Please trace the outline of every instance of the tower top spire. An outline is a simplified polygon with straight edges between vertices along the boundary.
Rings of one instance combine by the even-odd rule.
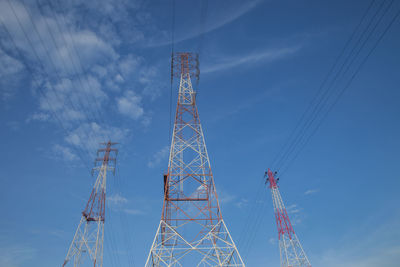
[[[194,53],[186,52],[177,52],[173,54],[172,53],[171,66],[171,79],[173,79],[173,77],[181,78],[181,76],[186,76],[188,75],[197,80],[199,80],[200,71],[199,68],[199,58],[198,54]]]

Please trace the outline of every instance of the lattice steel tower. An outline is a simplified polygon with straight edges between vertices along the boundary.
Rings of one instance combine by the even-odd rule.
[[[275,217],[277,225],[278,231],[279,241],[280,257],[281,267],[312,267],[295,233],[282,199],[277,185],[278,179],[275,178],[275,175],[269,168],[265,175],[267,178],[266,182],[269,183],[269,187],[271,191],[273,201]]]
[[[110,141],[102,144],[107,146],[106,147],[98,150],[94,169],[93,167],[92,173],[97,173],[97,177],[90,196],[82,215],[81,219],[66,257],[62,266],[66,266],[69,262],[75,267],[83,265],[86,263],[90,262],[93,267],[103,267],[103,252],[104,230],[106,195],[106,179],[108,171],[113,171],[115,174],[115,168],[117,149],[110,147],[115,144]],[[99,157],[102,153],[104,157]]]
[[[225,224],[221,214],[203,133],[196,104],[196,94],[192,87],[191,78],[198,75],[198,64],[197,57],[190,53],[175,53],[172,60],[173,74],[180,77],[180,81],[176,113],[169,158],[168,170],[164,177],[164,197],[162,215],[151,249],[146,262],[146,267],[157,266],[245,266]]]

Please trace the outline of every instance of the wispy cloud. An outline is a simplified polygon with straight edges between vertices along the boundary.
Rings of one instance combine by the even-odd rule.
[[[84,123],[79,126],[75,129],[70,131],[68,135],[65,138],[66,143],[73,146],[78,147],[86,151],[91,155],[99,148],[99,144],[104,142],[106,140],[117,140],[120,142],[124,142],[128,138],[130,134],[130,130],[125,128],[117,127],[113,127],[106,125],[101,125],[94,122],[89,123]]]
[[[143,106],[143,99],[148,98],[152,100],[160,96],[160,85],[157,79],[158,67],[151,65],[141,56],[120,51],[121,43],[132,43],[142,38],[144,29],[136,26],[151,21],[151,15],[139,9],[136,1],[114,0],[102,0],[94,5],[91,1],[61,1],[56,5],[50,2],[38,4],[34,1],[0,1],[0,18],[5,27],[0,29],[0,68],[1,84],[0,101],[14,96],[19,87],[17,83],[31,84],[32,93],[37,106],[26,119],[26,123],[49,123],[58,125],[66,134],[65,142],[54,147],[54,151],[67,160],[74,158],[72,147],[90,149],[92,153],[97,147],[92,145],[104,140],[104,136],[111,136],[121,143],[119,137],[127,138],[127,130],[117,125],[111,127],[109,118],[113,117],[113,123],[117,116],[129,118],[145,125],[150,123],[151,119]],[[127,28],[126,21],[133,24]],[[118,132],[116,136],[110,130]],[[86,21],[82,28],[82,20]]]
[[[118,193],[113,195],[112,195],[107,198],[108,203],[113,206],[118,206],[124,204],[128,202],[128,199],[124,197]]]
[[[306,215],[298,205],[299,204],[292,204],[286,207],[286,209],[288,214],[290,214],[289,216],[292,224],[295,225],[301,224],[306,216]]]
[[[228,192],[220,187],[218,187],[217,191],[219,202],[219,203],[224,205],[227,204],[228,204],[236,200],[237,198],[237,196],[229,192]]]
[[[270,244],[275,246],[277,243],[277,239],[275,238],[271,238],[273,237],[269,238],[269,240],[268,240]]]
[[[118,111],[122,114],[136,120],[140,118],[144,115],[144,110],[142,106],[142,98],[135,93],[136,92],[129,90],[131,91],[126,91],[124,95],[118,98],[117,99],[117,103]]]
[[[266,63],[270,63],[277,60],[285,58],[297,52],[300,48],[300,46],[292,46],[294,47],[276,48],[271,48],[260,52],[237,56],[228,56],[220,58],[215,60],[215,62],[209,63],[203,68],[201,69],[201,73],[211,73],[215,72],[228,70],[236,67],[243,66],[254,66],[255,64]]]
[[[55,144],[52,149],[55,157],[62,160],[71,161],[78,159],[74,152],[72,152],[71,148],[57,144]]]
[[[353,267],[374,267],[378,266],[393,267],[397,267],[400,260],[400,247],[398,244],[398,238],[400,235],[399,219],[393,221],[385,222],[380,225],[374,225],[372,229],[368,229],[366,234],[361,234],[356,230],[357,236],[353,236],[356,232],[352,230],[345,242],[341,242],[337,247],[328,247],[325,251],[314,256],[314,264],[317,266],[336,267],[334,266]]]
[[[241,198],[240,200],[235,203],[235,206],[241,209],[242,208],[244,208],[248,206],[248,201],[249,203],[248,199],[244,198]]]
[[[151,160],[149,160],[147,165],[149,168],[153,168],[159,164],[161,163],[161,161],[167,158],[169,151],[169,146],[166,146],[164,147],[158,151],[152,156]]]
[[[300,209],[297,204],[293,204],[288,206],[287,205],[286,209],[289,214],[293,214],[301,212],[300,211]]]
[[[121,194],[119,193],[115,193],[107,198],[107,203],[110,209],[115,212],[122,212],[131,215],[142,215],[146,213],[143,210],[135,208],[131,208],[130,206],[132,205],[132,201],[125,197]]]
[[[145,214],[142,210],[136,209],[123,209],[123,212],[127,213],[125,214],[136,215],[140,215]]]
[[[222,1],[213,1],[209,2],[207,19],[207,23],[202,31],[194,31],[192,26],[190,26],[190,30],[185,30],[181,33],[178,32],[175,38],[175,43],[177,43],[196,37],[202,33],[207,33],[215,30],[227,25],[232,22],[236,20],[252,10],[263,1],[261,0],[239,1],[229,0],[225,5],[220,3]],[[167,45],[171,43],[170,36],[163,33],[157,38],[150,39],[148,46],[160,46]]]
[[[304,195],[309,195],[314,194],[320,191],[318,190],[320,189],[310,189],[306,191],[305,190]]]
[[[0,83],[0,99],[4,101],[8,100],[16,94],[18,82],[21,78],[19,77],[23,69],[23,64],[18,60],[11,56],[7,54],[0,48],[0,78],[1,76]]]
[[[23,245],[3,244],[0,248],[0,266],[15,267],[19,267],[24,266],[30,262],[32,262],[32,259],[36,256],[37,252],[37,250],[33,248]]]

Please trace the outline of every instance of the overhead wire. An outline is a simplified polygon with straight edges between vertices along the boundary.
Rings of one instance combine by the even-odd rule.
[[[199,37],[199,41],[197,49],[198,58],[202,60],[204,60],[203,53],[204,41],[206,28],[206,24],[208,11],[208,0],[202,0],[201,3],[200,24]],[[200,66],[200,62],[201,61],[197,60],[198,75],[197,79],[196,98],[196,102],[197,100],[198,95],[199,97],[200,89],[200,83],[199,83],[201,71]]]
[[[72,55],[70,54],[68,49],[65,49],[68,54],[67,58],[68,58],[74,71],[75,71],[75,75],[78,79],[77,80],[80,85],[80,90],[76,92],[77,96],[77,103],[84,112],[88,117],[88,122],[91,120],[100,125],[101,116],[96,116],[96,115],[91,107],[90,102],[88,99],[89,98],[86,91],[88,88],[90,91],[90,86],[85,87],[81,77],[75,63],[72,59]],[[44,19],[45,24],[47,30],[56,49],[55,49],[59,57],[59,59],[62,63],[66,72],[69,72],[67,64],[63,58],[60,51],[60,47],[52,31],[47,19]],[[65,38],[61,31],[60,25],[56,16],[54,18],[60,35],[64,41],[64,44],[67,45]],[[45,17],[41,6],[38,0],[35,0],[36,4],[41,16],[44,18]],[[87,103],[83,103],[81,98],[78,94],[80,92],[82,92],[84,97]],[[101,134],[103,141],[107,141],[103,131]],[[73,90],[76,87],[74,86]],[[91,148],[94,149],[96,148]]]
[[[76,48],[76,44],[74,39],[72,36],[70,28],[67,24],[65,19],[65,15],[61,13],[60,17],[62,18],[68,35],[70,40],[72,49],[75,55],[74,57],[67,48],[67,51],[70,56],[68,57],[73,67],[83,90],[83,86],[87,89],[82,91],[85,97],[87,105],[92,114],[92,118],[96,118],[98,124],[100,122],[102,127],[106,127],[108,129],[104,135],[111,141],[110,132],[110,128],[108,124],[104,120],[105,115],[101,106],[98,101],[98,99],[94,96],[90,97],[92,98],[94,105],[91,105],[91,101],[89,100],[90,96],[87,91],[89,91],[91,87],[87,79],[82,79],[82,75],[83,77],[87,76],[87,72],[83,66],[81,59],[82,57],[78,50]],[[55,8],[53,4],[50,0],[46,0],[49,7],[49,9],[53,16],[54,21],[55,20],[59,35],[61,36],[67,46],[67,41],[63,33],[61,28],[61,24],[58,18],[55,13]],[[36,0],[37,5],[43,17],[43,12],[40,6],[39,0]],[[73,58],[75,58],[78,63],[79,64],[75,64]],[[80,70],[78,69],[77,65],[79,66]],[[48,27],[48,28],[50,32],[50,27]],[[90,108],[93,106],[93,109]]]
[[[348,55],[340,66],[338,71],[336,73],[328,86],[322,93],[322,94],[309,115],[308,115],[306,120],[289,147],[277,163],[276,170],[279,170],[283,163],[287,158],[296,146],[301,139],[307,132],[307,130],[323,108],[324,108],[326,104],[329,99],[331,92],[334,91],[335,87],[333,87],[334,84],[338,79],[341,75],[344,69],[359,43],[369,29],[374,20],[379,13],[382,9],[386,0],[383,0],[369,21],[366,28],[364,29],[351,50]],[[332,73],[328,73],[328,77],[331,76]],[[351,39],[356,35],[352,35],[350,39]],[[373,1],[369,7],[372,7]],[[323,89],[323,86],[319,87]],[[364,13],[367,14],[368,12]]]
[[[123,238],[128,251],[130,252],[128,255],[128,265],[131,266],[135,266],[135,262],[134,258],[133,253],[135,251],[134,240],[133,242],[132,238],[134,235],[132,231],[131,227],[129,227],[127,223],[128,221],[125,211],[121,210],[118,210],[119,215],[120,219],[120,229],[122,229],[123,233]],[[120,189],[124,189],[128,187],[123,185],[124,180],[121,177],[118,165],[117,165],[115,181],[117,186],[115,191],[122,196],[122,197],[127,194]]]
[[[172,134],[172,106],[173,86],[173,74],[174,76],[173,69],[174,52],[175,38],[175,0],[172,0],[172,9],[171,28],[171,71],[170,88],[170,92],[169,111],[169,132],[168,143],[171,147],[172,142],[171,138]]]
[[[368,60],[369,58],[387,33],[394,23],[398,18],[400,14],[400,8],[392,18],[378,39],[368,53],[351,77],[347,83],[340,92],[338,96],[334,101],[327,111],[323,114],[323,119],[319,121],[317,125],[309,136],[307,140],[303,143],[302,147],[298,150],[296,155],[288,165],[288,167],[281,173],[284,173],[293,161],[297,158],[299,154],[306,145],[314,135],[317,131],[321,125],[323,121],[332,110],[334,107],[338,102],[340,98],[353,82],[355,77],[356,77]]]
[[[398,17],[400,13],[400,8],[394,17],[393,16],[390,22],[386,27],[374,45],[369,51],[367,55],[358,66],[353,74],[348,81],[344,87],[339,93],[332,104],[329,107],[324,114],[321,120],[319,120],[317,126],[309,136],[307,140],[303,145],[300,150],[297,151],[295,158],[291,158],[293,162],[300,152],[315,133],[326,117],[336,104],[345,91],[350,85],[361,69],[365,64],[370,56]],[[346,63],[350,58],[354,58],[350,62],[351,65],[355,60],[359,54],[362,49],[368,41],[372,35],[375,30],[378,26],[387,12],[390,8],[393,2],[392,0],[386,8],[384,12],[375,24],[373,28],[368,35],[368,36],[363,42],[361,46],[358,51],[354,55],[354,52],[350,53],[347,57],[345,61]],[[343,56],[346,49],[354,37],[364,19],[375,1],[373,0],[370,4],[352,35],[337,59],[334,64],[334,66],[328,74],[329,77],[331,72],[333,72],[333,70],[339,61],[339,58]],[[247,232],[254,232],[258,231],[259,226],[262,220],[263,212],[255,212],[256,219],[250,221],[254,222],[251,227],[247,226],[244,228],[251,229]],[[244,256],[245,258],[247,252],[253,241],[255,235],[254,233],[252,238],[245,244],[244,248],[245,252]],[[371,19],[366,29],[369,29],[372,22],[371,22],[376,16],[375,14]],[[355,47],[360,43],[358,41],[351,51],[355,51]],[[327,78],[323,81],[323,86],[326,82]],[[349,64],[346,71],[350,68]],[[298,128],[299,123],[294,129]],[[306,111],[310,109],[311,104]],[[383,8],[379,8],[378,11],[379,11]],[[334,77],[338,77],[339,73],[338,74]],[[273,160],[276,161],[277,157]],[[382,2],[380,6],[383,6]],[[360,35],[364,37],[364,34]],[[306,116],[304,115],[302,118]]]
[[[285,143],[276,155],[272,162],[271,161],[271,166],[275,166],[281,155],[282,151],[286,151],[288,146],[295,135],[300,126],[302,125],[304,120],[306,119],[306,115],[310,112],[316,102],[319,98],[323,91],[325,84],[328,82],[329,78],[339,63],[342,57],[350,44],[355,37],[365,18],[369,12],[376,0],[372,0],[363,15],[359,22],[353,31],[350,37],[347,41],[337,57],[336,58],[332,66],[325,76],[314,97],[304,112],[303,112],[301,117],[287,139]]]
[[[68,136],[69,132],[63,122],[63,121],[58,114],[56,114],[55,109],[53,105],[46,96],[45,92],[43,91],[41,83],[37,80],[37,76],[32,75],[35,73],[28,63],[25,63],[23,60],[24,57],[17,45],[12,35],[9,31],[3,20],[0,18],[1,23],[3,28],[6,32],[9,37],[14,48],[24,65],[32,76],[32,80],[39,92],[42,96],[44,100],[50,108],[49,112],[51,113],[53,117],[58,123],[63,131]],[[46,70],[37,53],[33,46],[32,42],[28,36],[19,19],[16,15],[14,9],[10,5],[12,13],[14,13],[20,28],[26,39],[28,44],[31,48],[32,51],[36,58],[38,63],[42,68],[43,71],[46,72]],[[86,153],[88,152],[80,148],[73,146],[72,147],[75,151],[83,164],[85,165],[90,173],[91,169],[82,155],[82,153]],[[50,83],[49,85],[53,90],[55,90]]]
[[[367,26],[362,33],[339,69],[326,90],[318,103],[315,107],[312,114],[309,117],[307,122],[303,125],[302,130],[299,134],[292,146],[287,152],[286,155],[281,162],[281,165],[278,165],[276,169],[280,170],[285,163],[293,152],[299,145],[308,134],[307,130],[308,130],[312,127],[314,122],[320,118],[318,117],[327,105],[329,105],[328,101],[331,100],[333,94],[337,88],[335,85],[341,76],[342,77],[348,73],[354,62],[368,41],[371,37],[377,27],[381,22],[383,18],[387,13],[395,0],[392,0],[386,7],[383,13],[375,24],[371,30],[370,28],[373,23],[375,19],[382,9],[386,0],[384,0],[374,14]],[[369,31],[369,33],[363,42],[361,41]]]
[[[60,74],[52,58],[49,54],[48,49],[44,44],[45,43],[29,11],[25,6],[23,2],[21,2],[23,8],[28,16],[27,16],[31,23],[34,31],[39,39],[41,45],[44,50],[48,56],[49,61],[54,71],[56,78],[60,81],[60,85],[64,91],[68,91],[64,84],[62,83],[62,79]],[[33,43],[30,39],[24,27],[23,27],[19,17],[16,12],[13,6],[10,2],[10,0],[7,1],[12,11],[12,13],[17,20],[20,27],[25,37],[28,41],[36,57],[44,72],[46,72],[48,78],[50,79],[52,76],[46,70],[45,66],[38,55],[33,45]],[[79,110],[67,93],[64,98],[60,97],[59,93],[53,86],[49,86],[55,96],[60,103],[64,103],[63,99],[65,99],[69,105],[72,109],[72,110],[79,111]],[[87,147],[82,147],[82,150],[85,150],[88,156],[91,154]],[[85,122],[79,115],[76,119],[81,122]],[[86,135],[89,141],[90,139],[89,132],[88,134],[84,129],[83,131]],[[51,82],[49,79],[49,85]]]
[[[321,121],[320,121],[321,123],[323,122]],[[337,100],[338,100],[338,99],[337,98]]]

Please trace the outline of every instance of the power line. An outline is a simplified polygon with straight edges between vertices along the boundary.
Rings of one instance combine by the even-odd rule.
[[[90,114],[91,118],[87,117],[98,124],[100,124],[89,104],[88,97],[84,88],[84,86],[82,82],[82,79],[72,59],[72,57],[69,53],[68,49],[66,49],[69,55],[68,57],[78,79],[77,79],[80,84],[81,88],[81,90],[87,101],[87,106],[89,107],[85,109],[85,105],[82,101],[80,97],[77,97],[78,105],[79,105],[81,110],[83,110],[85,114]],[[48,22],[48,20],[44,19],[47,30],[56,49],[56,51],[59,57],[59,59],[62,63],[66,72],[68,72],[68,68],[66,63],[60,53],[60,48]],[[61,31],[61,30],[57,20],[55,17],[55,21],[59,31],[60,35],[64,40],[65,45],[66,43],[65,39]],[[38,0],[35,1],[41,16],[44,17],[44,15],[39,3]],[[106,139],[105,135],[101,138]],[[25,10],[27,10],[25,7],[24,5]]]
[[[357,47],[367,31],[368,31],[374,20],[384,6],[386,0],[384,0],[376,11],[370,19],[369,22],[352,48],[349,54],[348,54],[336,73],[329,86],[322,93],[317,103],[314,107],[301,128],[297,134],[297,136],[293,139],[291,144],[281,157],[276,166],[276,170],[279,170],[287,159],[291,154],[301,140],[307,133],[307,131],[329,100],[332,92],[335,88],[333,86],[340,76],[349,60],[352,56],[356,48]],[[362,25],[362,22],[368,13],[374,2],[372,1],[358,25]],[[349,40],[351,41],[356,35],[358,27],[357,26]],[[342,54],[338,56],[337,62],[340,61]],[[326,83],[324,81],[320,88],[324,87]],[[328,78],[333,72],[333,71],[328,73]]]
[[[172,123],[172,106],[173,86],[173,63],[174,53],[175,33],[175,0],[172,0],[172,11],[171,30],[171,73],[170,88],[170,92],[169,111],[169,133],[168,142],[171,146],[172,139],[171,141]]]
[[[295,142],[291,148],[286,154],[286,159],[285,157],[279,166],[278,164],[278,171],[285,164],[289,157],[307,135],[307,130],[311,128],[313,124],[317,119],[318,122],[318,116],[324,109],[328,105],[328,102],[331,98],[333,93],[336,89],[334,86],[341,76],[343,77],[350,69],[355,60],[370,39],[375,30],[381,22],[384,17],[390,8],[394,1],[394,0],[391,1],[370,31],[370,28],[377,15],[381,11],[384,6],[386,0],[381,3],[378,10],[377,10],[351,50],[350,53],[334,77],[322,98],[320,100],[317,106],[313,109],[314,113],[309,116],[308,122],[304,125]],[[367,37],[361,44],[361,40],[362,40],[367,33]],[[357,46],[359,46],[357,51]]]
[[[50,108],[50,112],[55,119],[59,124],[61,128],[64,132],[67,136],[68,135],[68,131],[62,122],[63,121],[54,111],[55,109],[52,104],[48,99],[42,89],[41,85],[36,79],[33,75],[32,80],[39,92],[43,97],[43,98],[49,106]],[[1,18],[0,19],[2,26],[10,38],[12,44],[20,58],[23,59],[23,55],[22,54],[19,50],[17,45],[14,39],[5,24]],[[87,163],[82,156],[81,153],[84,150],[80,151],[77,147],[73,146],[72,146],[75,151],[76,151],[78,156],[81,160],[82,162],[87,168],[90,173],[91,169]],[[36,52],[33,48],[33,46],[29,38],[27,38],[28,43],[31,47],[38,60],[39,64],[42,64]],[[26,64],[22,61],[28,70],[31,75],[34,73],[33,69],[28,65],[30,64]],[[17,20],[20,26],[22,26],[21,23],[17,17]],[[26,36],[26,32],[22,29],[23,32]],[[45,72],[43,65],[42,67]],[[13,9],[11,11],[15,12]]]
[[[76,48],[76,44],[74,39],[72,36],[70,29],[67,25],[65,18],[65,14],[61,13],[61,17],[65,26],[66,30],[67,33],[71,42],[73,51],[75,53],[77,61],[83,76],[85,76],[87,73],[83,65],[81,60],[82,56]],[[108,127],[106,128],[108,129],[107,136],[110,141],[111,138],[109,134],[111,130],[110,126],[104,121],[104,114],[103,110],[96,97],[92,97],[94,101],[97,118],[99,118],[104,127]],[[60,34],[64,40],[64,43],[67,43],[65,38],[61,31],[60,23],[59,22],[58,18],[55,13],[55,9],[51,1],[47,0],[47,4],[48,4],[50,8],[49,8],[53,15],[54,21],[55,19]],[[84,91],[83,91],[85,95],[87,101],[89,105],[87,106],[90,106],[90,101],[87,99],[89,98],[88,94]],[[78,74],[78,70],[75,65],[73,61],[71,56],[70,58],[73,65],[77,74]],[[83,79],[86,81],[86,87],[89,88],[88,80]],[[80,80],[81,80],[81,76],[78,76]],[[38,0],[36,0],[37,2],[38,4]]]
[[[372,0],[369,5],[355,29],[353,31],[350,37],[347,41],[339,54],[339,56],[335,59],[334,63],[326,75],[318,89],[316,94],[310,103],[298,122],[280,151],[276,155],[272,162],[271,161],[271,166],[275,166],[275,164],[280,158],[281,152],[286,150],[291,140],[294,138],[295,134],[306,118],[306,116],[311,110],[315,103],[323,92],[324,86],[328,82],[329,78],[334,71],[340,60],[356,35],[363,22],[373,5],[376,0]]]
[[[39,56],[34,47],[33,43],[29,37],[22,24],[14,8],[11,4],[9,0],[7,1],[11,9],[13,14],[17,21],[22,31],[37,59],[37,61],[41,66],[43,70],[47,75],[49,77],[51,77],[47,71]],[[43,48],[47,55],[50,54],[48,50],[44,44],[44,41],[37,28],[30,14],[22,2],[21,4],[25,11],[26,12],[35,32],[36,33]],[[62,86],[64,91],[68,91],[62,81],[62,80],[57,68],[53,60],[50,55],[48,57],[50,63],[54,69],[56,77],[60,82],[60,86]],[[65,98],[72,109],[78,111],[74,103],[71,99],[66,93]],[[63,103],[62,99],[59,95],[57,91],[54,87],[50,86],[50,88],[53,92],[57,99],[61,103]],[[86,154],[90,155],[88,148],[86,148]],[[83,122],[83,119],[78,116],[77,119]],[[90,134],[86,133],[89,141],[90,139],[89,135]],[[46,96],[44,93],[44,99]],[[51,84],[51,82],[48,83]]]
[[[356,70],[347,83],[340,92],[338,96],[333,103],[329,108],[325,113],[324,113],[322,121],[321,119],[315,128],[314,128],[313,132],[309,135],[308,139],[304,142],[302,147],[300,148],[295,156],[284,171],[286,171],[290,165],[297,157],[301,151],[306,145],[309,141],[314,135],[317,131],[321,125],[323,121],[331,111],[338,102],[340,98],[349,87],[352,83],[354,79],[358,74],[367,61],[379,44],[391,27],[399,16],[400,14],[400,8],[393,17],[390,22],[385,29],[373,46],[368,53]]]
[[[389,23],[372,48],[364,58],[344,87],[339,93],[333,102],[325,112],[321,119],[318,122],[317,126],[302,145],[295,156],[289,164],[293,162],[300,152],[318,129],[328,114],[333,108],[345,91],[350,85],[379,43],[400,14],[400,9]],[[357,58],[363,48],[379,25],[394,1],[392,0],[386,8],[367,36],[368,37],[364,40],[356,53],[353,53],[360,42],[359,40],[353,47],[350,53],[345,60],[345,62],[335,76],[328,90],[332,87],[344,69],[345,69],[343,73],[347,73],[353,63]],[[356,28],[335,62],[334,65],[328,73],[315,98],[301,118],[300,123],[297,124],[294,131],[295,132],[301,124],[301,122],[313,105],[314,100],[318,99],[318,95],[320,94],[321,90],[326,83],[329,77],[334,70],[337,64],[347,48],[356,35],[359,28],[375,1],[372,1]],[[317,104],[318,109],[315,109],[308,118],[303,126],[305,125],[309,128],[315,120],[317,115],[321,112],[320,104]],[[256,219],[254,220],[249,219],[248,221],[253,222],[253,227],[250,227],[251,231],[257,231],[262,220],[263,213],[256,212],[255,215]],[[370,20],[366,29],[365,28],[359,39],[364,37],[365,34],[369,29],[373,21],[384,5],[385,1],[380,6],[378,10]],[[245,245],[244,249],[248,248],[252,244],[255,234],[253,234]],[[252,206],[252,210],[257,208],[256,203]],[[294,142],[295,147],[299,145],[299,141]],[[345,70],[346,64],[351,58],[350,62]],[[300,142],[307,133],[303,133]],[[324,101],[322,106],[326,106],[326,101]],[[277,157],[274,159],[274,163],[279,158]],[[292,131],[291,138],[294,134]],[[321,103],[322,99],[318,102]],[[282,173],[287,170],[285,169]]]

